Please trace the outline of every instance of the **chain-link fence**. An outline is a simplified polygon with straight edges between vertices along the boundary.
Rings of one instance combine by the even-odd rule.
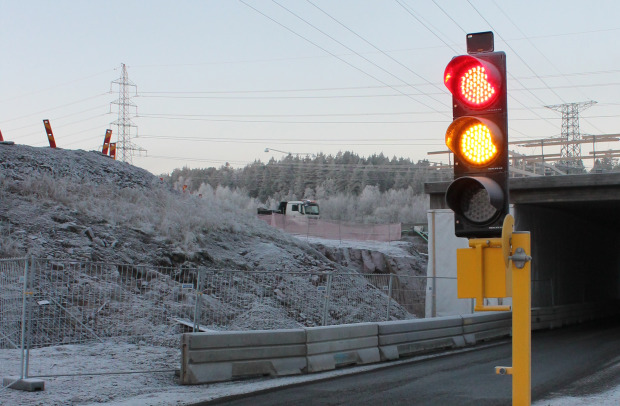
[[[172,371],[178,368],[178,342],[180,333],[189,331],[248,330],[287,328],[381,321],[424,317],[424,309],[427,278],[386,274],[226,271],[197,267],[159,267],[122,264],[71,262],[23,258],[0,261],[0,376],[37,377],[72,375],[124,373],[146,371]],[[155,354],[156,362],[141,364],[140,359]],[[120,360],[135,359],[130,368]]]

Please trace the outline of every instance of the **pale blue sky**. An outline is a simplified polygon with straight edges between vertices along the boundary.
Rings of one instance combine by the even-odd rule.
[[[442,72],[452,56],[465,52],[465,32],[495,31],[496,49],[506,51],[508,66],[510,140],[536,139],[560,135],[560,115],[543,107],[547,105],[595,100],[599,103],[582,113],[581,130],[588,134],[620,133],[620,20],[620,1],[504,1],[494,0],[446,1],[439,0],[299,1],[214,0],[210,1],[0,1],[0,127],[5,139],[34,146],[48,146],[41,119],[50,119],[59,148],[99,149],[106,129],[117,117],[117,109],[109,103],[119,97],[110,82],[120,77],[120,63],[126,63],[131,81],[137,85],[138,96],[133,99],[138,108],[138,137],[133,141],[148,151],[147,156],[134,156],[134,163],[155,173],[168,172],[177,167],[218,167],[227,161],[238,167],[257,159],[264,161],[281,153],[264,153],[265,147],[298,153],[332,153],[348,149],[365,156],[376,153],[416,159],[447,160],[447,156],[427,156],[425,152],[444,149],[444,132],[451,121],[450,96],[442,84]],[[541,153],[534,149],[518,149],[524,153]],[[620,148],[612,143],[599,148]]]

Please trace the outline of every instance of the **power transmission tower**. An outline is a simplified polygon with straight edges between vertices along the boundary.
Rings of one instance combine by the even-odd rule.
[[[132,114],[130,113],[134,110],[137,115],[137,105],[132,101],[132,97],[137,95],[137,86],[129,80],[127,70],[125,64],[121,64],[121,77],[111,82],[111,89],[114,85],[118,85],[118,99],[110,103],[118,105],[118,119],[110,124],[116,125],[118,141],[117,149],[119,158],[122,162],[132,163],[134,153],[145,151],[144,149],[134,144],[131,140],[131,127],[135,128],[137,133],[137,127],[131,120]],[[130,88],[134,88],[133,95],[130,95]]]
[[[564,141],[561,147],[560,161],[558,161],[558,164],[565,167],[567,173],[574,172],[581,172],[583,169],[583,162],[581,159],[581,136],[579,124],[579,112],[585,110],[598,102],[595,101],[586,101],[588,102],[573,103],[545,106],[550,109],[561,112],[562,116],[562,126],[560,138]]]

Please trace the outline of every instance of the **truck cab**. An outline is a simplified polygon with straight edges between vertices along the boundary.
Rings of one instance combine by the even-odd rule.
[[[319,206],[315,201],[305,200],[299,201],[284,201],[279,203],[278,212],[286,216],[293,217],[298,217],[307,216],[310,218],[319,218],[320,215]]]

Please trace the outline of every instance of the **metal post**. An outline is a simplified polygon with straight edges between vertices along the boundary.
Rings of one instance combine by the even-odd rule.
[[[33,337],[32,329],[33,317],[33,304],[31,300],[28,304],[28,318],[27,341],[26,353],[25,366],[25,378],[29,378],[29,363],[30,355],[31,341]],[[31,271],[28,276],[27,281],[28,279],[29,290],[30,291],[26,293],[32,298],[34,294],[33,290],[34,288],[33,284],[34,278],[33,276],[37,269],[35,266],[35,261],[34,257],[31,257]]]
[[[435,244],[436,246],[435,219],[435,211],[432,211],[431,220],[432,242],[432,261],[433,265],[432,272],[432,310],[431,314],[433,318],[437,316],[437,297],[436,293],[437,289],[436,283],[437,279],[436,274],[436,249]]]
[[[23,292],[22,307],[21,330],[21,344],[20,375],[20,379],[24,379],[25,357],[25,345],[26,323],[26,307],[27,297],[28,265],[28,260],[26,260],[25,263],[23,278]]]
[[[332,274],[330,273],[328,274],[327,283],[327,288],[326,288],[324,305],[323,316],[322,325],[326,327],[328,311],[329,306],[329,302],[331,294]]]
[[[193,326],[193,332],[199,331],[199,324],[201,315],[202,293],[203,274],[204,270],[202,269],[198,269],[197,275],[195,303]]]
[[[512,378],[513,406],[529,406],[531,402],[531,263],[528,259],[520,269],[515,263],[514,258],[512,262],[513,284],[513,364]],[[529,232],[515,232],[512,236],[512,244],[515,249],[522,248],[526,256],[531,255],[530,238]]]
[[[392,292],[393,274],[390,274],[389,276],[388,293],[387,304],[386,321],[389,321],[390,315],[390,309]]]

